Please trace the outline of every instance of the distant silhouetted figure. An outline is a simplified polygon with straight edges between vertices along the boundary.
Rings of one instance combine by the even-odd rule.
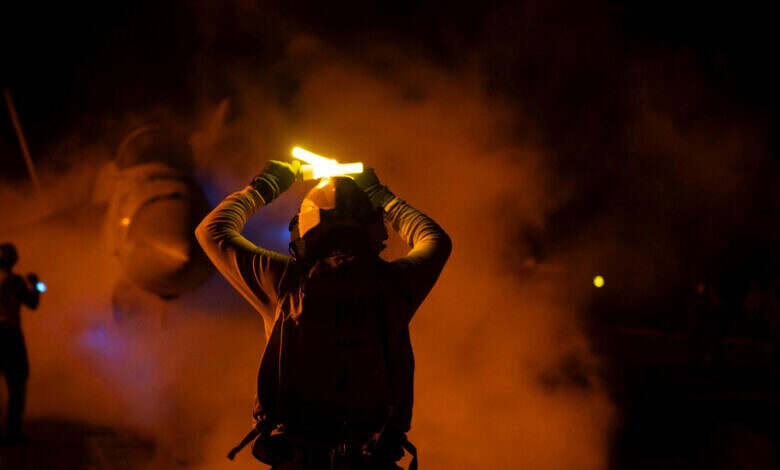
[[[290,224],[290,256],[259,248],[240,235],[245,223],[256,211],[273,200],[300,178],[300,165],[271,161],[247,188],[229,196],[203,220],[196,232],[197,238],[220,272],[262,314],[268,340],[259,369],[255,428],[229,456],[254,439],[253,455],[276,470],[363,469],[398,469],[396,463],[407,449],[414,457],[410,468],[416,467],[416,452],[405,436],[411,425],[414,363],[408,325],[416,311],[434,285],[451,252],[451,240],[438,224],[391,193],[369,169],[354,178],[334,177],[322,181],[308,193]],[[379,257],[387,237],[385,221],[413,248],[405,257],[388,263]]]
[[[13,244],[1,244],[0,249],[0,374],[5,377],[9,393],[5,439],[5,443],[17,443],[25,440],[21,430],[21,425],[26,393],[26,383],[29,369],[26,349],[20,321],[20,311],[22,304],[34,310],[39,304],[39,292],[36,288],[39,279],[33,274],[28,275],[26,279],[12,272],[13,267],[18,260],[17,252]]]

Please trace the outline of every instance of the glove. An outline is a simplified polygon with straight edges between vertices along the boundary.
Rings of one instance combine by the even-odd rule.
[[[366,191],[370,187],[375,185],[379,185],[380,183],[375,173],[373,168],[365,168],[362,173],[351,176],[361,190]]]
[[[394,194],[388,190],[386,186],[381,185],[373,169],[374,168],[365,168],[363,172],[357,175],[352,176],[358,187],[366,193],[375,208],[383,208],[391,201],[395,198]]]
[[[270,203],[274,199],[289,188],[296,180],[302,179],[301,163],[296,160],[290,163],[271,160],[268,163],[262,173],[255,177],[251,182],[251,186],[259,192],[266,204]]]

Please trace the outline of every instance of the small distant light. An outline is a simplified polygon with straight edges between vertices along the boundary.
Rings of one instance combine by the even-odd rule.
[[[593,278],[593,284],[596,288],[600,288],[604,286],[605,284],[605,280],[603,276],[599,275],[598,275]]]
[[[125,227],[129,226],[129,225],[131,221],[129,217],[125,217],[121,219],[120,224],[121,226]]]
[[[47,288],[46,284],[44,282],[40,281],[38,282],[37,282],[35,287],[37,291],[41,293],[46,292]]]

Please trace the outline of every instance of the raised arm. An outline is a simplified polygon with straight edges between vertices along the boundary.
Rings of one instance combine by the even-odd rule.
[[[276,252],[258,247],[242,236],[241,232],[248,219],[259,209],[269,203],[290,186],[300,174],[300,164],[289,164],[271,161],[263,172],[255,178],[249,186],[230,195],[205,217],[197,227],[195,233],[197,239],[204,251],[216,267],[238,292],[242,294],[263,317],[267,333],[270,333],[274,320],[273,316],[279,293],[279,283],[290,261],[290,257]]]
[[[380,184],[372,169],[367,169],[364,173],[355,177],[355,181],[368,195],[375,207],[382,207],[385,211],[385,220],[411,248],[407,255],[393,262],[401,274],[401,281],[410,295],[415,310],[420,305],[433,287],[451,252],[452,244],[449,236],[435,221],[397,197],[384,186]]]

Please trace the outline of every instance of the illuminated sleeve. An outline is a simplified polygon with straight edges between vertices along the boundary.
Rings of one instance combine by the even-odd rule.
[[[230,195],[205,217],[195,230],[196,237],[204,251],[220,272],[241,295],[262,315],[267,333],[273,328],[275,306],[278,300],[279,283],[291,259],[286,255],[258,247],[242,236],[241,232],[248,219],[260,208],[266,204],[262,194],[268,189],[254,185]]]
[[[433,287],[450,255],[452,247],[451,239],[446,233],[435,221],[396,197],[389,198],[385,196],[385,219],[406,243],[410,245],[411,249],[405,257],[396,260],[391,264],[399,270],[401,277],[401,283],[409,294],[413,313],[423,301]]]

